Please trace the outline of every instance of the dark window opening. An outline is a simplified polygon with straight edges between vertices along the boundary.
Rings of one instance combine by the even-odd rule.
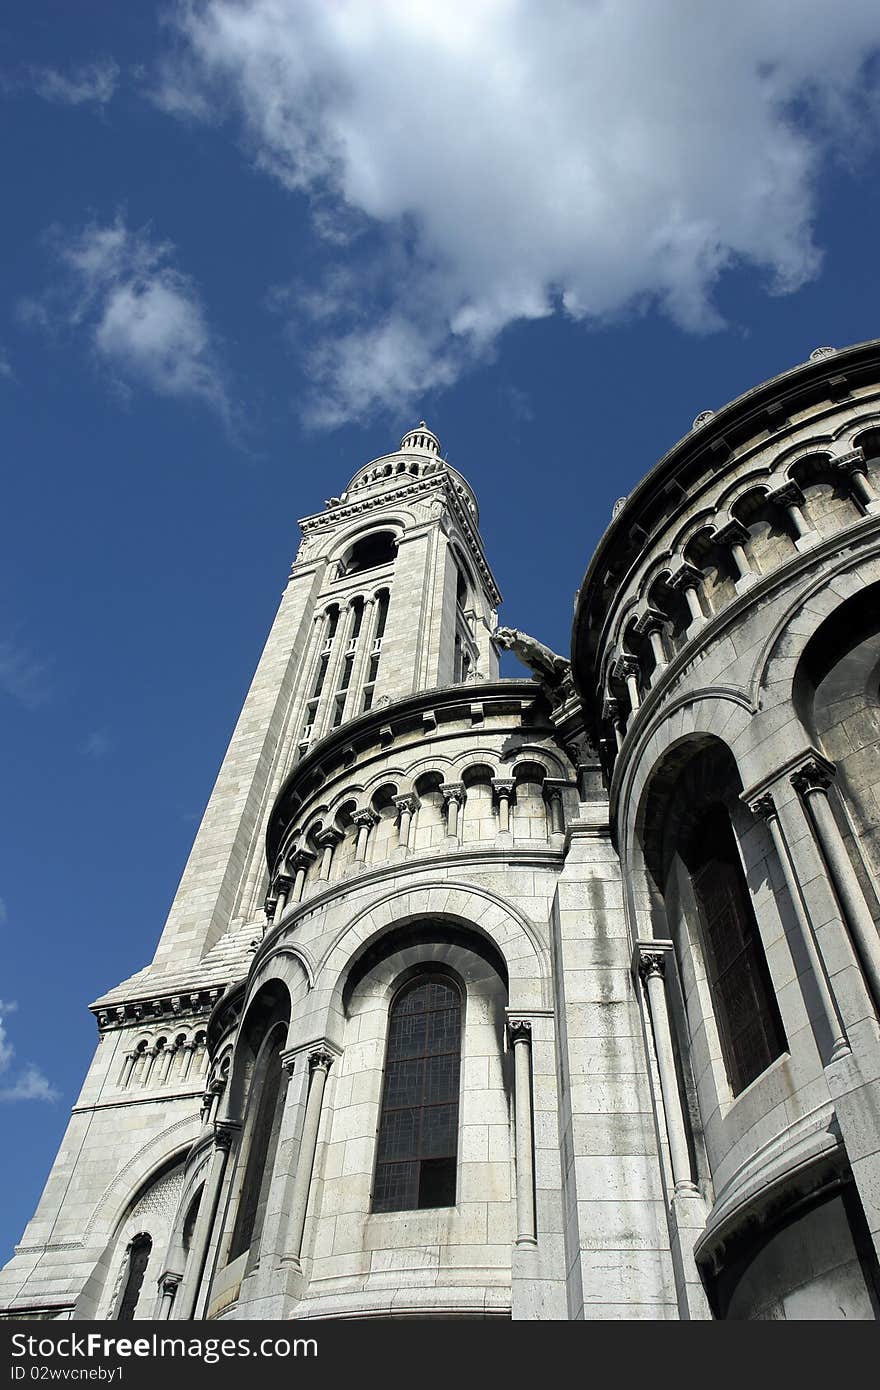
[[[346,577],[393,562],[396,557],[396,542],[393,532],[381,531],[364,536],[354,544],[346,559],[340,567],[340,576]]]
[[[454,1206],[456,1187],[461,1036],[461,997],[452,981],[434,976],[415,980],[398,994],[390,1009],[388,1041],[372,1209],[381,1212]]]
[[[724,807],[717,804],[706,811],[686,857],[693,884],[700,919],[708,979],[725,1063],[733,1094],[739,1094],[786,1049],[787,1044],[747,884],[745,880],[729,815]]]
[[[257,1109],[248,1149],[245,1174],[229,1256],[230,1262],[246,1251],[260,1238],[283,1108],[282,1067],[280,1054],[283,1038],[279,1030],[266,1045],[268,1050],[261,1076],[257,1075],[252,1087],[251,1102]]]
[[[133,1321],[152,1247],[152,1241],[149,1235],[143,1234],[135,1237],[129,1248],[128,1268],[125,1289],[116,1320]]]

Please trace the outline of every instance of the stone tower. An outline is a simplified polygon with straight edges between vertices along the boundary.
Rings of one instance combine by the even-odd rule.
[[[880,802],[880,342],[826,350],[715,412],[708,411],[614,510],[576,599],[571,663],[495,617],[498,591],[482,550],[475,497],[423,422],[311,518],[152,964],[94,1004],[100,1042],[37,1212],[0,1283],[6,1316],[136,1318],[874,1319],[880,1307]],[[512,648],[533,674],[499,680],[498,654]]]

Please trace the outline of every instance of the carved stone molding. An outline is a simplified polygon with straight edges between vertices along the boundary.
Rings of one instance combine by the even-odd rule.
[[[181,1021],[185,1018],[196,1018],[210,1013],[223,991],[219,988],[202,989],[182,994],[164,994],[105,1007],[91,1006],[101,1033],[135,1024],[142,1025],[161,1022],[167,1019]]]

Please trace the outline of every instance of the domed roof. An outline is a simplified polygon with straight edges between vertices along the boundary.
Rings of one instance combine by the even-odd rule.
[[[425,453],[440,457],[441,453],[440,440],[427,426],[423,419],[417,426],[406,434],[401,441],[400,452],[418,452]]]

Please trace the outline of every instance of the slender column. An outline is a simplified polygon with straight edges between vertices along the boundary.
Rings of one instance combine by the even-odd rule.
[[[285,908],[290,898],[295,882],[287,875],[282,873],[277,876],[275,882],[275,891],[276,899],[273,918],[275,925],[279,924],[282,919]]]
[[[859,448],[841,456],[834,460],[834,466],[848,477],[858,500],[870,510],[875,510],[879,499],[872,481],[868,475],[867,466],[862,449]]]
[[[655,1045],[663,1106],[666,1122],[671,1167],[676,1193],[697,1191],[693,1178],[685,1121],[681,1105],[674,1051],[670,1026],[664,978],[666,963],[664,951],[640,951],[638,968],[646,993]]]
[[[352,700],[352,717],[361,712],[364,678],[368,663],[372,644],[373,618],[373,609],[376,601],[374,596],[365,598],[360,631],[357,641],[354,663],[349,688]]]
[[[826,1065],[851,1051],[849,1045],[817,940],[807,911],[772,795],[765,794],[750,803],[750,811],[766,820],[778,860],[781,866],[798,927],[801,942],[818,995],[823,1019],[830,1041],[830,1053],[822,1062]]]
[[[663,615],[657,610],[649,608],[636,623],[636,631],[642,636],[647,636],[650,642],[655,662],[655,669],[658,674],[663,671],[668,663],[664,639],[664,635],[667,624]]]
[[[534,1162],[531,1075],[531,1021],[519,1018],[510,1018],[507,1023],[514,1054],[516,1193],[517,1199],[517,1228],[516,1245],[537,1245],[534,1181]]]
[[[323,686],[313,732],[313,743],[325,733],[329,728],[340,676],[347,651],[349,638],[355,615],[349,603],[341,607]]]
[[[310,1078],[295,1178],[292,1191],[287,1243],[286,1257],[298,1264],[301,1258],[302,1244],[324,1093],[327,1077],[334,1058],[332,1053],[324,1048],[318,1048],[308,1055]]]
[[[127,1087],[131,1079],[132,1073],[138,1054],[134,1049],[125,1054],[125,1055],[119,1078],[118,1085],[123,1088]]]
[[[493,794],[498,801],[499,833],[510,832],[510,804],[514,794],[515,786],[514,779],[493,778],[492,782]]]
[[[685,561],[681,561],[677,568],[670,572],[668,583],[672,589],[681,590],[684,594],[692,622],[691,627],[704,621],[706,616],[699,595],[699,588],[704,579],[703,571]]]
[[[550,814],[550,825],[551,833],[555,834],[564,833],[565,828],[562,786],[548,779],[544,783],[543,792],[549,806]]]
[[[752,579],[755,574],[744,548],[745,543],[749,537],[748,531],[736,518],[731,518],[714,531],[714,540],[723,545],[729,546],[739,575],[739,581]]]
[[[158,1316],[159,1320],[166,1320],[170,1319],[175,1298],[183,1276],[175,1273],[165,1273],[160,1282],[161,1296]]]
[[[464,787],[462,783],[448,783],[441,785],[440,789],[443,796],[447,819],[447,833],[451,836],[457,836],[460,811],[464,801]]]
[[[403,848],[408,847],[412,817],[419,804],[418,797],[413,793],[409,793],[394,797],[394,803],[398,811],[399,818],[398,825],[398,845]]]
[[[623,655],[618,657],[614,664],[614,671],[617,676],[625,681],[630,701],[631,710],[633,714],[640,708],[640,689],[639,685],[640,667],[637,658],[631,655]]]
[[[768,501],[784,508],[795,530],[796,543],[815,539],[816,533],[807,520],[802,509],[805,501],[804,495],[800,487],[792,480],[768,493]]]
[[[607,696],[603,704],[603,718],[611,723],[615,738],[618,753],[623,743],[625,730],[621,714],[620,703],[615,697]]]
[[[791,783],[804,800],[821,850],[830,871],[833,886],[855,945],[875,1007],[880,1009],[880,939],[828,799],[828,790],[836,771],[834,764],[814,756],[790,776]]]
[[[182,1080],[185,1080],[189,1075],[197,1046],[194,1040],[184,1045],[184,1050],[187,1054],[182,1071]]]
[[[328,880],[330,876],[333,855],[335,847],[343,838],[342,832],[330,826],[317,836],[317,843],[321,847],[322,853],[319,875],[321,880]]]
[[[357,837],[355,851],[355,862],[365,862],[370,831],[380,821],[377,813],[370,809],[363,809],[353,813],[352,819],[357,828]]]
[[[295,876],[291,896],[292,902],[298,902],[302,899],[308,868],[314,861],[316,856],[309,850],[300,847],[291,857],[291,863],[295,870]]]
[[[179,1320],[192,1320],[204,1273],[210,1240],[216,1218],[228,1157],[238,1126],[227,1122],[216,1122],[215,1127],[214,1149],[200,1204],[187,1265],[179,1293],[172,1308],[172,1317]]]

